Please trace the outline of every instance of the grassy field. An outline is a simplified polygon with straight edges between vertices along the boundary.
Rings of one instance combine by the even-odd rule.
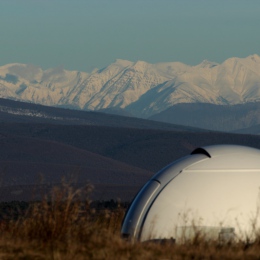
[[[260,259],[260,240],[257,239],[254,243],[241,242],[230,244],[219,244],[217,241],[209,242],[197,238],[184,244],[160,243],[130,243],[120,238],[120,227],[126,209],[121,204],[109,203],[101,203],[103,207],[91,206],[90,200],[86,199],[91,192],[91,188],[88,184],[85,188],[74,190],[69,184],[63,184],[63,186],[55,188],[50,195],[41,201],[26,204],[18,203],[16,208],[8,206],[10,204],[2,204],[1,210],[0,235],[0,259],[103,259],[218,259]],[[83,203],[81,198],[85,198]]]

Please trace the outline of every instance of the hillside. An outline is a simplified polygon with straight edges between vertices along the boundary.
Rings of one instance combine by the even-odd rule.
[[[125,189],[126,195],[121,197],[129,198],[128,191],[134,189],[136,191],[144,182],[148,180],[152,173],[146,170],[135,167],[88,151],[59,142],[15,135],[5,134],[1,130],[0,143],[0,162],[1,184],[0,191],[2,200],[7,197],[11,200],[31,199],[33,187],[47,186],[51,188],[54,185],[61,183],[62,178],[69,180],[71,179],[75,185],[82,185],[89,182],[97,187],[107,185],[106,189],[102,190],[103,194],[96,193],[96,196],[105,196],[113,194],[119,197],[118,186],[120,190]],[[38,191],[33,197],[40,198]],[[16,124],[18,131],[20,127]],[[9,195],[5,194],[8,190]]]
[[[218,105],[202,103],[186,104],[179,104],[175,105],[168,109],[149,118],[149,119],[167,123],[177,124],[182,125],[202,128],[211,130],[235,132],[240,129],[250,127],[255,125],[260,124],[260,102],[251,103],[232,105]],[[250,131],[251,130],[246,131],[245,129],[244,133],[254,133]]]
[[[94,125],[129,128],[148,129],[174,130],[177,131],[203,131],[203,129],[198,129],[190,127],[158,122],[150,120],[147,120],[125,116],[113,115],[105,113],[88,111],[81,111],[77,110],[53,107],[46,106],[23,102],[5,99],[0,98],[0,122],[30,123],[52,124],[65,125]]]
[[[63,177],[70,178],[72,174],[73,185],[81,186],[90,181],[95,187],[92,195],[94,199],[108,200],[118,198],[129,201],[149,178],[160,169],[175,160],[188,154],[197,147],[215,144],[239,144],[260,148],[260,136],[216,132],[200,129],[168,124],[146,120],[100,113],[48,107],[44,106],[1,99],[0,104],[0,169],[1,185],[0,190],[1,200],[25,200],[36,199],[43,195],[55,185],[60,185]]]
[[[239,129],[234,132],[236,133],[242,134],[246,134],[259,135],[260,133],[260,124],[256,124],[258,125],[254,125],[250,127],[246,128]]]
[[[103,199],[120,198],[124,200],[131,200],[137,191],[150,177],[154,173],[173,161],[188,154],[196,148],[202,146],[214,144],[239,144],[260,148],[260,136],[221,133],[213,132],[186,132],[112,127],[79,125],[55,125],[22,123],[0,123],[1,145],[0,161],[3,184],[0,190],[2,198],[14,200],[28,198],[28,194],[23,197],[20,190],[27,194],[26,190],[32,192],[34,186],[39,185],[40,173],[45,181],[36,191],[45,190],[46,184],[60,183],[63,176],[69,176],[75,173],[78,178],[78,185],[82,185],[88,181],[94,184],[95,188],[94,198]],[[10,191],[10,187],[15,189]],[[18,194],[14,196],[9,194]]]
[[[260,148],[260,136],[233,134],[214,132],[201,132],[196,133],[192,132],[168,131],[156,130],[123,128],[99,126],[82,126],[70,125],[72,126],[56,125],[28,124],[8,124],[0,124],[0,133],[17,135],[25,137],[31,137],[40,140],[44,140],[53,141],[104,156],[131,165],[154,172],[159,170],[170,162],[188,154],[197,147],[213,144],[240,144]]]

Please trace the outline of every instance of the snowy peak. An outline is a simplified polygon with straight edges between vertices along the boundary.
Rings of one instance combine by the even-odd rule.
[[[251,55],[246,58],[243,58],[249,60],[250,60],[257,63],[260,63],[260,56],[256,54],[252,54],[254,55]]]
[[[203,60],[202,63],[201,63],[198,65],[194,67],[198,68],[212,68],[219,65],[218,63],[209,61],[207,60]]]
[[[113,64],[114,64],[123,68],[125,68],[133,65],[134,63],[130,61],[127,60],[117,59],[116,60]]]
[[[149,66],[150,68],[149,64],[143,61],[137,61],[137,63],[136,61],[132,67],[134,70],[139,71],[144,71],[148,69]]]

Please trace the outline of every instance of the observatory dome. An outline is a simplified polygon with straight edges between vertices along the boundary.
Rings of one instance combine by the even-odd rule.
[[[226,239],[232,238],[247,239],[253,239],[260,227],[260,150],[248,147],[232,145],[216,145],[196,149],[191,154],[172,163],[164,168],[152,177],[144,186],[136,196],[125,216],[121,231],[122,235],[133,240],[144,241],[158,239],[173,239],[177,241],[192,238],[197,231],[209,238]]]

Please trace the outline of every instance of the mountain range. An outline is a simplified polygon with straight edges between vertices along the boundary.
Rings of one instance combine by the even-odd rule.
[[[243,58],[230,58],[220,64],[204,60],[200,65],[191,66],[178,62],[169,62],[152,64],[142,61],[133,62],[124,60],[118,60],[102,69],[96,69],[90,73],[75,71],[69,71],[62,68],[43,70],[39,67],[25,64],[10,64],[0,67],[0,97],[52,106],[58,106],[77,109],[118,113],[123,110],[126,115],[147,118],[162,112],[176,104],[185,103],[206,103],[220,105],[228,105],[241,104],[260,101],[260,57],[256,54]]]
[[[68,178],[75,174],[77,178],[73,185],[79,187],[90,181],[95,187],[92,198],[101,200],[115,198],[130,200],[147,180],[157,171],[174,160],[186,155],[197,147],[214,144],[239,144],[260,148],[260,136],[247,134],[260,134],[260,58],[257,54],[244,58],[231,58],[221,64],[205,61],[195,67],[176,62],[168,63],[150,64],[142,61],[134,62],[119,60],[103,69],[89,73],[65,70],[61,68],[45,70],[32,65],[18,64],[11,64],[0,67],[0,156],[0,200],[31,200],[34,193],[37,200],[54,186],[61,185],[63,177]],[[236,134],[216,132],[215,130],[236,132]],[[39,176],[44,177],[39,183]]]

